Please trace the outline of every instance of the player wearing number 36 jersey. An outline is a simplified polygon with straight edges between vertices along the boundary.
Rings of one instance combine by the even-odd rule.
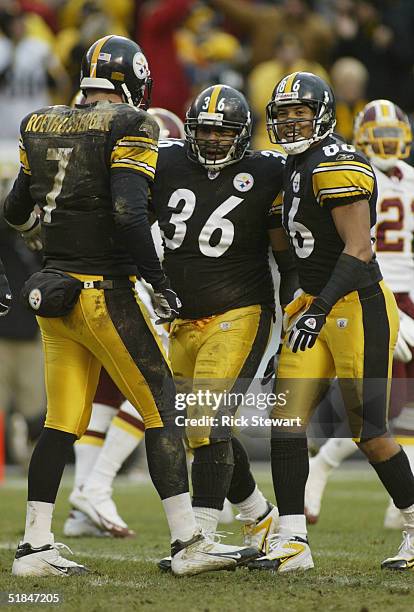
[[[269,244],[273,248],[282,276],[281,301],[286,304],[297,286],[295,266],[281,222],[281,191],[285,156],[273,151],[248,151],[251,129],[250,109],[243,95],[231,87],[217,84],[202,91],[191,104],[185,120],[185,140],[160,141],[157,178],[152,187],[152,204],[163,235],[165,268],[182,302],[180,316],[171,325],[169,354],[175,379],[182,391],[203,392],[243,392],[254,377],[269,340],[274,309],[274,292],[268,260]],[[198,426],[187,428],[189,444],[195,450],[192,469],[193,499],[197,520],[208,531],[215,531],[219,514],[226,496],[239,507],[242,519],[259,547],[265,549],[265,536],[273,531],[275,512],[255,486],[245,451],[239,441],[231,436],[231,428],[203,426],[201,419]],[[188,406],[188,416],[215,416],[219,414],[200,401],[197,406]]]
[[[286,307],[287,334],[280,358],[275,393],[290,390],[286,407],[274,407],[272,417],[297,419],[297,429],[273,425],[271,445],[272,473],[280,515],[280,533],[267,557],[252,562],[252,568],[285,571],[314,567],[306,535],[306,523],[304,513],[304,491],[309,469],[306,436],[306,425],[334,376],[338,378],[349,421],[351,435],[365,454],[397,506],[404,514],[406,532],[398,555],[384,561],[382,567],[392,569],[410,569],[414,562],[414,547],[411,539],[414,533],[414,479],[406,454],[387,433],[387,412],[393,353],[398,333],[398,313],[392,292],[384,283],[372,249],[371,231],[376,221],[376,181],[374,172],[367,158],[332,134],[335,123],[335,97],[328,84],[311,73],[299,72],[288,75],[277,84],[267,108],[268,127],[271,138],[288,152],[284,185],[283,222],[295,251],[302,294]]]

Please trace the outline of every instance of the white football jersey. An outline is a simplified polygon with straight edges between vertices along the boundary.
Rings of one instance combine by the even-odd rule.
[[[403,292],[410,292],[414,286],[414,264],[412,248],[414,225],[414,168],[402,161],[398,161],[394,171],[393,176],[389,176],[376,168],[374,168],[378,185],[377,216],[377,222],[375,230],[376,238],[375,247],[379,264],[385,281],[394,293]]]

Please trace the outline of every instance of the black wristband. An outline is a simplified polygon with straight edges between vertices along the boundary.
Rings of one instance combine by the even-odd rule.
[[[370,285],[380,281],[382,277],[377,261],[374,259],[367,263],[357,258],[347,254],[342,253],[339,257],[328,282],[313,302],[327,314],[341,297],[353,291]]]

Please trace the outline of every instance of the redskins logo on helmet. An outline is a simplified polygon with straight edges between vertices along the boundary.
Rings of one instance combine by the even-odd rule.
[[[305,72],[296,72],[286,76],[278,82],[273,91],[271,99],[266,108],[267,128],[270,141],[283,147],[287,154],[300,154],[307,150],[312,144],[325,138],[332,133],[336,122],[335,114],[336,110],[335,98],[331,87],[321,78],[313,73]],[[311,108],[314,112],[312,134],[309,138],[302,137],[295,126],[293,130],[294,134],[292,138],[288,140],[280,136],[279,128],[287,123],[292,124],[299,124],[304,121],[309,122],[309,119],[282,120],[278,119],[278,113],[280,106],[305,105]]]
[[[82,92],[93,89],[112,91],[120,95],[125,102],[133,106],[142,106],[145,110],[149,106],[152,85],[152,81],[146,58],[138,44],[122,36],[109,35],[97,40],[86,52],[82,62],[80,84]]]
[[[357,116],[354,125],[354,144],[371,160],[373,164],[381,170],[386,171],[393,167],[397,160],[407,158],[410,153],[412,138],[411,127],[407,115],[395,104],[388,100],[379,100],[369,102]]]
[[[190,159],[199,163],[209,170],[219,171],[223,168],[242,159],[249,145],[251,134],[251,116],[249,106],[243,94],[234,88],[220,84],[205,88],[195,99],[187,112],[184,124],[185,136],[188,143],[187,153]],[[216,139],[208,139],[203,135],[209,130],[216,135]]]
[[[147,110],[154,117],[158,124],[160,129],[160,140],[169,138],[178,139],[183,139],[185,135],[184,128],[184,124],[176,114],[166,109],[154,107]]]

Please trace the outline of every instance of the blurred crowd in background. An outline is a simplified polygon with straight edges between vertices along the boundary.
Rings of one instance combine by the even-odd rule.
[[[184,119],[191,97],[210,84],[225,83],[243,91],[250,102],[254,118],[253,148],[271,148],[266,132],[265,108],[276,82],[284,75],[297,70],[314,72],[332,83],[337,99],[337,130],[347,141],[351,141],[354,116],[372,98],[385,98],[397,103],[414,119],[414,0],[0,0],[0,200],[16,170],[15,160],[10,159],[10,148],[2,149],[2,142],[17,141],[21,118],[31,111],[47,104],[70,104],[79,89],[79,68],[84,52],[97,39],[108,34],[125,35],[137,41],[146,53],[154,83],[152,105],[169,109]],[[45,407],[41,371],[41,353],[36,323],[32,315],[16,305],[8,317],[0,320],[0,409],[10,414],[9,427],[13,429],[9,454],[14,461],[24,461],[27,449],[18,442],[38,435]],[[18,295],[22,282],[39,264],[34,254],[27,252],[16,233],[6,227],[0,216],[0,256],[3,260],[14,292]]]

